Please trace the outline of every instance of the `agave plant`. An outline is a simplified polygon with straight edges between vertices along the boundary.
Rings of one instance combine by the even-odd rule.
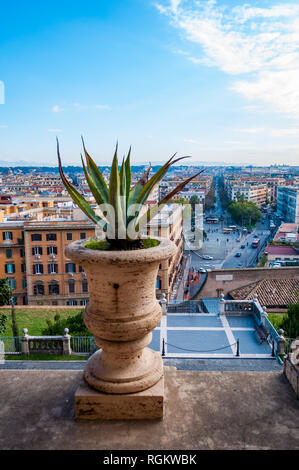
[[[175,154],[149,179],[151,165],[137,183],[131,187],[131,168],[130,164],[131,146],[126,158],[124,156],[119,170],[117,153],[118,145],[116,146],[111,169],[109,187],[92,157],[88,154],[82,137],[83,147],[86,163],[81,155],[83,169],[87,182],[96,202],[99,207],[100,215],[94,210],[86,200],[67,179],[63,172],[59,148],[59,143],[57,138],[57,152],[60,176],[71,198],[94,223],[101,226],[106,238],[112,249],[129,249],[143,246],[140,232],[165,203],[172,199],[174,195],[180,191],[194,178],[200,174],[202,170],[179,184],[152,209],[145,211],[145,204],[151,192],[160,182],[170,167],[176,162],[189,157],[185,156],[177,158]]]

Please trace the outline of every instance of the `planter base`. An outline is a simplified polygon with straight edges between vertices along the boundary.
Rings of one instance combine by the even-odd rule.
[[[153,386],[146,390],[139,392],[127,394],[108,394],[92,389],[83,379],[80,383],[75,393],[75,418],[78,420],[118,420],[141,419],[156,419],[163,418],[164,384],[164,376]]]

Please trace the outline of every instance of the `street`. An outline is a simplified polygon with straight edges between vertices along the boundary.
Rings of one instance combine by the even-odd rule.
[[[269,215],[262,212],[263,217],[256,225],[250,234],[245,231],[239,225],[232,233],[223,233],[223,229],[236,224],[227,212],[222,209],[217,186],[215,192],[216,198],[215,209],[204,216],[223,218],[218,224],[204,223],[204,227],[207,237],[201,249],[196,251],[191,251],[191,261],[190,265],[196,269],[201,268],[211,270],[219,268],[239,268],[252,267],[256,266],[267,245],[272,238],[273,234],[270,230],[269,225]],[[257,248],[251,248],[252,240],[257,237],[260,241]],[[211,255],[212,259],[205,259],[203,258]],[[236,253],[241,253],[237,257]]]

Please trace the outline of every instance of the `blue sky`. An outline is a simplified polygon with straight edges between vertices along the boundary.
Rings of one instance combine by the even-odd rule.
[[[0,52],[0,80],[5,84],[5,103],[0,105],[0,160],[33,162],[56,165],[55,136],[59,136],[64,164],[80,164],[80,134],[84,135],[88,149],[99,164],[110,162],[118,138],[120,151],[125,153],[131,143],[133,162],[161,162],[175,152],[191,155],[193,161],[210,161],[259,164],[280,163],[299,164],[299,7],[297,1],[262,0],[247,2],[232,0],[138,0],[32,1],[12,0],[1,5]]]

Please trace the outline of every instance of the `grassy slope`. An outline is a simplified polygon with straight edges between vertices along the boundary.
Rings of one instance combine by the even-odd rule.
[[[268,313],[268,317],[271,323],[272,323],[276,330],[279,330],[281,327],[282,322],[283,318],[288,314],[285,313]]]
[[[31,360],[38,361],[79,361],[83,360],[86,361],[88,360],[88,356],[71,355],[70,356],[64,355],[36,354],[32,354],[30,355],[9,355],[5,356],[5,360],[15,360],[22,361],[26,360],[33,361]]]
[[[23,328],[27,328],[29,335],[41,335],[43,329],[47,326],[46,321],[47,317],[52,320],[56,314],[59,314],[62,318],[76,315],[84,309],[82,308],[75,309],[61,308],[57,309],[49,307],[50,308],[40,308],[42,309],[35,308],[29,309],[31,308],[25,308],[15,310],[16,314],[17,322],[19,330],[19,335],[22,336],[22,332]],[[8,318],[6,332],[1,336],[12,336],[11,319],[11,314],[10,309],[4,309],[0,308],[0,313],[5,313]],[[62,330],[61,334],[65,333]]]

